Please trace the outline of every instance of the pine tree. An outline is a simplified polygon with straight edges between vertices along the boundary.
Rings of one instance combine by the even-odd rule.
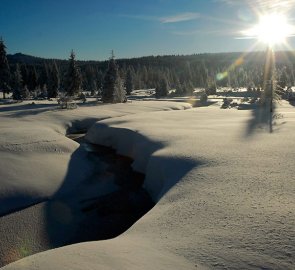
[[[104,77],[104,79],[102,91],[102,101],[105,103],[121,103],[125,101],[126,100],[125,91],[123,87],[122,81],[119,75],[117,64],[116,64],[113,53],[109,61],[108,68],[108,69]]]
[[[104,76],[102,71],[101,70],[97,71],[96,77],[96,79],[97,77],[96,82],[98,93],[98,95],[101,96],[102,89],[103,85]]]
[[[278,85],[283,89],[291,83],[289,83],[290,81],[289,77],[286,71],[286,68],[283,68],[279,77],[278,84]]]
[[[164,97],[168,95],[169,87],[168,82],[166,76],[163,76],[160,81],[155,90],[156,94],[155,92],[156,98]]]
[[[131,72],[131,71],[130,67],[127,72],[125,85],[126,87],[126,91],[127,95],[130,95],[131,93],[134,89],[133,80]]]
[[[39,71],[38,81],[38,85],[39,85],[41,89],[45,86],[44,85],[48,83],[48,67],[45,61],[43,65],[41,68],[40,73]]]
[[[75,55],[73,50],[72,49],[71,54],[69,60],[69,64],[68,71],[66,75],[65,82],[65,89],[66,95],[71,96],[77,95],[80,91],[81,89],[81,85],[82,81],[80,72],[77,66],[76,65]]]
[[[5,46],[3,41],[1,37],[0,40],[0,90],[4,91],[3,92],[3,98],[5,98],[5,94],[10,92],[10,69],[7,58],[6,53],[6,46]]]
[[[97,90],[97,83],[95,74],[95,70],[94,70],[93,66],[86,66],[85,75],[85,88],[88,90],[86,91],[90,91],[92,96],[94,96]]]
[[[48,80],[47,93],[48,99],[51,98],[55,98],[57,97],[60,84],[59,73],[57,65],[55,61],[54,61],[50,67],[48,74]]]
[[[194,91],[194,87],[191,81],[190,80],[184,83],[184,93],[188,95],[192,95]]]
[[[182,96],[184,92],[182,91],[184,91],[184,87],[183,86],[180,82],[178,78],[176,78],[175,88],[176,90],[175,89],[175,94],[178,96]]]
[[[36,90],[36,89],[38,85],[38,78],[37,73],[34,65],[33,68],[29,71],[28,78],[29,78],[28,81],[28,88],[30,92],[31,90],[31,92],[35,90]]]
[[[21,66],[20,64],[20,70],[22,78],[23,83],[23,87],[25,85],[28,85],[30,80],[29,75],[29,73],[28,68],[26,64],[22,64]]]
[[[21,99],[28,99],[30,96],[30,92],[26,84],[25,86],[21,88]]]
[[[12,84],[13,90],[13,99],[19,100],[23,98],[22,96],[23,90],[23,82],[22,75],[21,73],[19,64],[16,64],[16,69],[13,75],[13,86]]]

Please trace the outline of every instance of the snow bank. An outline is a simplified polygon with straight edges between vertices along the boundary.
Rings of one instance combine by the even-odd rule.
[[[79,144],[65,137],[66,133],[86,130],[94,123],[99,120],[108,118],[119,117],[129,114],[137,114],[165,110],[181,110],[191,108],[189,104],[184,103],[154,102],[134,102],[126,104],[98,105],[84,105],[75,110],[60,110],[55,103],[46,101],[36,101],[34,105],[28,101],[0,106],[0,160],[1,164],[0,177],[0,215],[46,200],[51,197],[67,192],[84,180],[90,170],[84,157],[74,153],[78,150]]]
[[[157,247],[153,247],[151,241],[145,241],[132,237],[121,237],[114,240],[90,242],[73,245],[66,248],[61,248],[48,251],[45,253],[36,254],[2,268],[8,270],[16,269],[29,270],[36,269],[59,270],[85,269],[98,270],[120,270],[124,269],[132,270],[155,269],[163,270],[172,269],[181,269],[183,270],[196,269],[195,265],[182,258]],[[203,270],[204,268],[198,267],[197,269]]]
[[[139,130],[131,124],[131,119],[138,119],[137,116],[129,118],[125,121],[124,117],[114,121],[110,120],[98,122],[91,127],[87,133],[85,138],[91,143],[111,147],[116,150],[118,154],[130,157],[134,160],[132,166],[134,170],[145,174],[146,177],[144,185],[155,202],[172,186],[180,180],[183,175],[198,164],[197,162],[192,159],[175,156],[163,155],[163,150],[169,143],[160,137],[153,137],[151,132],[141,134],[144,125],[147,130],[153,124],[152,122],[158,118],[158,113],[154,116],[152,116],[152,120],[147,119]],[[118,125],[123,125],[128,127],[124,128],[119,128]],[[158,133],[161,128],[157,127]],[[128,123],[127,125],[123,123]]]
[[[294,135],[295,116],[293,107],[284,102],[278,109],[278,113],[285,115],[283,119],[277,119],[273,134],[269,134],[259,123],[255,125],[255,113],[245,110],[221,110],[215,106],[182,111],[172,111],[167,102],[163,105],[168,111],[162,112],[156,103],[140,102],[128,106],[127,113],[122,105],[116,106],[102,107],[98,110],[76,111],[89,116],[95,113],[104,120],[98,122],[88,131],[87,139],[92,142],[114,147],[120,153],[134,158],[134,168],[146,173],[145,186],[158,204],[121,236],[108,241],[78,244],[34,255],[4,267],[3,269],[151,269],[202,269],[201,264],[211,269],[293,269],[295,249],[294,239],[295,209],[294,195],[295,191],[295,169],[293,165],[295,144]],[[57,114],[46,116],[52,127],[67,123],[72,116],[65,113],[59,121],[53,119]],[[106,117],[108,109],[113,118]],[[78,119],[87,118],[77,114]]]
[[[294,259],[291,254],[295,252],[293,242],[295,238],[291,228],[295,220],[293,193],[295,188],[294,177],[295,172],[292,163],[292,150],[295,146],[293,135],[294,112],[292,107],[285,103],[277,111],[285,117],[275,122],[273,134],[269,134],[265,125],[260,125],[255,113],[250,111],[222,110],[216,107],[202,108],[187,111],[169,112],[156,112],[144,115],[130,115],[114,119],[109,119],[96,123],[89,131],[87,138],[94,143],[104,144],[117,149],[119,153],[130,156],[134,159],[134,168],[146,173],[145,186],[158,204],[125,234],[129,236],[134,235],[153,239],[156,245],[164,245],[177,254],[197,264],[201,262],[213,269],[255,269],[259,268],[276,269],[292,269]],[[283,157],[289,157],[283,161]]]
[[[33,126],[30,128],[13,128],[1,129],[0,134],[0,152],[1,174],[0,197],[0,215],[10,212],[16,209],[42,201],[56,192],[59,188],[61,184],[61,180],[65,178],[66,174],[66,169],[72,154],[78,147],[78,144],[51,130],[51,129]]]

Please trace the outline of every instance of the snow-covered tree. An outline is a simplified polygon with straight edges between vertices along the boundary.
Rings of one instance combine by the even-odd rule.
[[[5,46],[3,41],[1,37],[0,39],[0,90],[4,91],[3,92],[3,96],[5,99],[5,94],[10,92],[10,70],[6,54],[6,46]]]
[[[103,85],[104,75],[102,71],[100,70],[98,70],[96,74],[97,79],[96,82],[98,90],[98,92],[102,93],[101,92]]]
[[[24,64],[21,64],[20,67],[21,77],[22,75],[23,86],[26,85],[30,84],[29,83],[30,78],[29,77],[29,71],[27,66],[24,62]]]
[[[126,75],[126,79],[125,83],[126,89],[127,94],[130,95],[133,90],[134,90],[133,79],[131,72],[131,69],[129,68]]]
[[[28,76],[28,88],[30,92],[31,92],[35,91],[38,85],[38,78],[37,73],[34,65],[33,68],[29,71]]]
[[[21,88],[21,99],[26,99],[30,98],[30,92],[27,86],[25,84],[25,86]]]
[[[103,85],[102,90],[102,101],[105,103],[121,103],[125,101],[126,99],[125,90],[124,90],[122,81],[119,75],[117,64],[116,64],[113,53],[112,52],[112,56],[109,61],[108,68],[108,69],[104,77]]]
[[[59,74],[58,68],[56,62],[54,61],[50,67],[49,70],[48,75],[48,79],[47,94],[48,98],[55,98],[57,97],[60,83]]]
[[[44,86],[46,84],[47,87],[49,76],[49,68],[46,62],[44,62],[42,67],[39,69],[38,84],[40,86],[41,90]]]
[[[166,76],[163,76],[160,81],[155,90],[156,94],[155,92],[156,98],[164,97],[168,95],[169,87],[168,82]]]
[[[184,90],[183,86],[180,82],[178,78],[176,78],[175,87],[175,94],[178,96],[180,96],[184,94]]]
[[[193,95],[194,89],[194,87],[191,81],[190,80],[184,83],[184,93],[187,95]]]
[[[71,54],[69,60],[68,72],[67,72],[65,80],[65,91],[67,96],[72,96],[76,95],[80,92],[81,88],[81,82],[82,84],[81,76],[80,72],[76,64],[75,55],[73,50],[72,49]]]
[[[93,66],[86,66],[85,74],[84,78],[85,80],[84,84],[86,89],[91,92],[91,96],[94,96],[98,89],[97,88],[97,82],[96,78],[95,69],[94,70]]]
[[[19,64],[16,64],[16,69],[13,75],[13,82],[12,86],[13,90],[13,99],[20,100],[24,97],[22,97],[23,89],[23,82],[22,75],[21,73]]]

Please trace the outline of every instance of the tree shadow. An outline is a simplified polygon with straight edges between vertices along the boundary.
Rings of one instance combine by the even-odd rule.
[[[56,104],[22,104],[24,105],[19,105],[6,107],[2,106],[0,108],[0,113],[3,112],[11,112],[8,116],[13,118],[29,116],[37,115],[41,113],[43,113],[47,111],[58,109],[58,105]]]
[[[81,120],[77,120],[71,121],[71,125],[67,130],[67,135],[70,139],[71,137],[71,135],[80,134],[84,134],[84,135],[91,126],[98,121],[100,121],[110,118],[108,117],[89,117]]]
[[[262,130],[267,131],[270,133],[274,132],[273,131],[273,127],[274,125],[273,118],[275,114],[275,106],[271,111],[269,107],[270,106],[265,106],[261,105],[263,106],[257,106],[251,109],[251,117],[247,124],[245,135],[247,137],[253,135],[255,131]]]
[[[46,205],[46,217],[48,238],[51,248],[80,242],[110,239],[116,237],[124,232],[153,207],[157,201],[185,175],[198,164],[192,160],[163,157],[155,157],[151,154],[164,147],[161,143],[152,142],[144,136],[134,132],[134,136],[144,145],[149,146],[149,166],[155,166],[155,171],[146,179],[144,175],[133,170],[131,166],[134,161],[130,158],[119,155],[112,148],[92,144],[79,137],[80,146],[72,155],[64,182],[53,198]],[[149,191],[157,195],[157,199],[152,201]],[[149,189],[152,183],[153,190]]]
[[[195,162],[184,158],[172,158],[153,155],[154,152],[163,148],[163,144],[154,142],[134,131],[135,138],[142,142],[142,147],[149,147],[149,157],[148,168],[152,166],[152,172],[147,179],[143,174],[135,172],[132,168],[133,159],[116,154],[116,151],[108,147],[90,144],[82,136],[78,138],[80,146],[71,156],[63,183],[54,195],[48,200],[3,217],[0,230],[1,234],[5,236],[3,243],[0,247],[0,255],[8,255],[0,259],[0,266],[4,265],[26,256],[50,249],[81,242],[110,239],[122,234],[151,209],[159,199],[193,168],[199,164]],[[156,193],[156,199],[152,200],[148,192]],[[12,222],[17,225],[11,226]]]
[[[175,157],[158,156],[154,155],[155,156],[151,156],[147,170],[151,167],[150,173],[144,184],[144,186],[149,193],[153,195],[154,202],[157,202],[174,186],[188,173],[193,169],[204,164],[204,161],[197,161],[189,158]]]
[[[45,196],[40,196],[39,198],[35,196],[31,196],[27,194],[20,193],[20,194],[7,195],[7,197],[1,198],[0,211],[0,218],[2,217],[22,210],[40,203],[45,201],[48,199],[43,197]],[[7,205],[9,205],[9,209],[7,209]]]
[[[115,150],[110,148],[91,144],[87,142],[83,138],[79,137],[80,146],[72,155],[68,167],[67,173],[62,185],[50,201],[46,203],[46,208],[47,238],[51,248],[53,248],[75,243],[87,241],[110,239],[119,235],[125,231],[141,217],[153,207],[154,203],[142,186],[144,179],[144,175],[134,171],[131,166],[133,160],[123,156],[117,155]],[[159,149],[161,146],[157,143],[152,149]]]

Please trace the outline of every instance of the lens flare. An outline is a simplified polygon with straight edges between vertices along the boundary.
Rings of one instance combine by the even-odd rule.
[[[273,13],[271,14],[267,14],[260,16],[259,23],[253,27],[249,29],[241,32],[246,36],[253,38],[257,38],[258,40],[271,46],[277,44],[284,43],[287,37],[293,36],[295,32],[294,27],[289,24],[285,15],[277,13]]]
[[[219,81],[223,80],[224,79],[228,76],[228,72],[226,70],[225,72],[219,73],[216,75],[216,79]]]
[[[216,74],[216,80],[219,81],[220,81],[228,77],[229,76],[229,72],[233,71],[235,69],[240,66],[244,63],[244,58],[245,57],[241,56],[239,58],[234,61],[234,63],[232,63],[226,71]]]

